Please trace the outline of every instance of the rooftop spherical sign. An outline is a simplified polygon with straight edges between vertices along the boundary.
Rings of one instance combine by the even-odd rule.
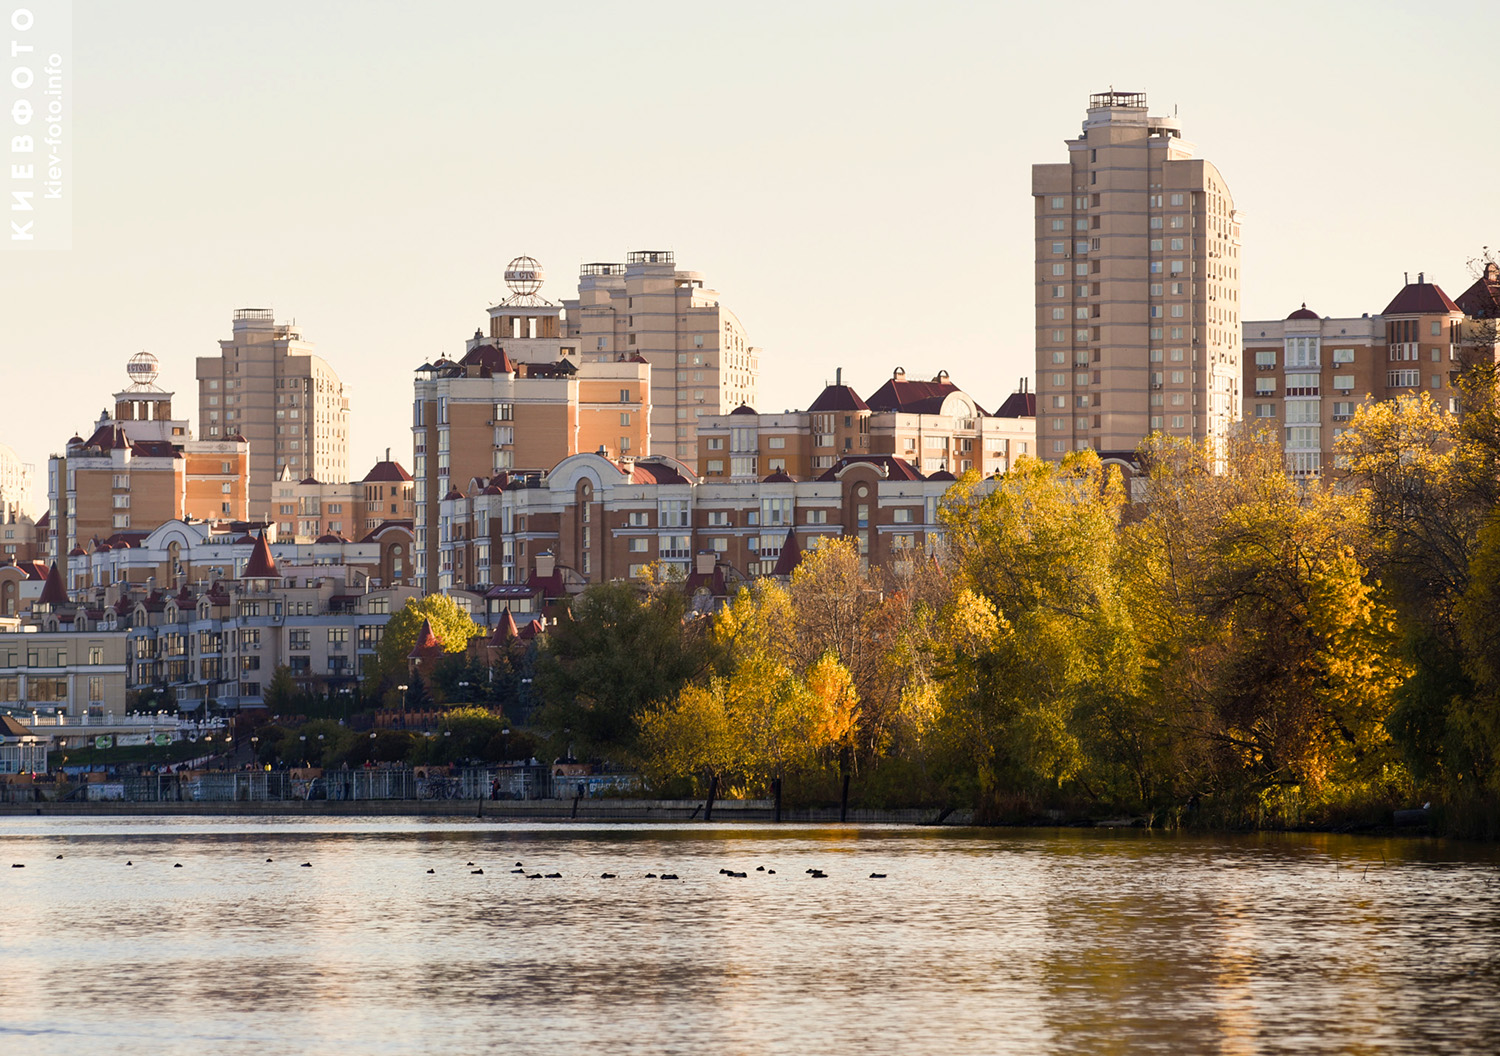
[[[156,381],[159,374],[158,359],[151,353],[143,351],[132,356],[127,363],[127,374],[131,382],[141,384],[150,384]]]
[[[545,280],[545,273],[536,259],[523,255],[511,260],[504,273],[505,282],[514,295],[527,296],[535,294]]]

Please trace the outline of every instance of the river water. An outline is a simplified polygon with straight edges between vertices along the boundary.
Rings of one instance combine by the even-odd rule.
[[[891,827],[515,824],[446,819],[188,819],[0,818],[0,1053],[662,1053],[1491,1053],[1500,1051],[1500,853],[1490,846],[1316,835],[1189,836],[1123,831],[940,830]]]

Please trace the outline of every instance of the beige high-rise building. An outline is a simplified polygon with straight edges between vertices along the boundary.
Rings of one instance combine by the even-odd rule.
[[[238,433],[250,442],[250,518],[266,521],[274,520],[272,487],[284,466],[292,477],[334,481],[348,480],[348,398],[337,374],[293,325],[277,324],[272,309],[247,308],[234,312],[232,338],[220,341],[221,355],[197,358],[200,436],[207,441]]]
[[[1067,140],[1067,162],[1033,165],[1038,446],[1043,457],[1057,459],[1070,450],[1092,447],[1105,456],[1130,458],[1143,438],[1155,431],[1193,439],[1222,438],[1240,415],[1241,354],[1239,304],[1240,219],[1226,183],[1213,164],[1195,156],[1175,117],[1149,116],[1144,93],[1108,91],[1091,96],[1080,136]]]
[[[155,384],[159,368],[155,356],[143,351],[131,357],[126,368],[131,385],[115,394],[114,412],[101,414],[88,438],[73,436],[62,453],[48,458],[50,557],[66,571],[69,560],[91,544],[122,534],[143,534],[170,520],[187,517],[209,520],[246,519],[249,448],[243,437],[232,434],[194,441],[188,420],[172,418],[172,393]]]
[[[417,581],[424,590],[447,590],[466,579],[467,570],[440,563],[440,545],[449,542],[452,528],[441,514],[441,503],[450,495],[461,495],[477,480],[500,489],[515,475],[541,475],[569,456],[584,451],[631,459],[651,453],[652,369],[642,356],[616,351],[580,357],[577,338],[566,338],[564,308],[539,296],[545,274],[536,260],[523,255],[511,261],[504,275],[512,295],[489,309],[489,337],[481,330],[466,342],[466,354],[457,362],[443,358],[417,368],[413,404],[413,502]],[[488,553],[480,555],[477,575],[491,574]]]
[[[577,301],[566,301],[566,337],[577,345],[584,362],[608,361],[622,355],[643,357],[651,366],[652,414],[650,424],[653,453],[672,455],[690,464],[696,459],[697,420],[702,417],[726,413],[742,405],[754,405],[758,396],[759,349],[751,346],[737,316],[721,303],[719,293],[706,287],[701,273],[676,269],[673,252],[654,250],[628,252],[625,263],[590,263],[581,267]]]

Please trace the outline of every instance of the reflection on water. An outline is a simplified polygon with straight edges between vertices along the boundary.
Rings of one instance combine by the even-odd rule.
[[[6,919],[0,930],[0,1052],[150,1051],[154,1053],[500,1051],[647,1053],[1050,1052],[1055,1053],[1472,1052],[1500,1050],[1500,862],[1494,848],[1325,836],[1190,837],[1130,832],[1035,832],[862,828],[516,825],[445,820],[35,819],[0,820],[0,864]]]

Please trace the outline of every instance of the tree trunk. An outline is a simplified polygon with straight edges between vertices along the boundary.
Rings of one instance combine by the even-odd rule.
[[[840,814],[840,823],[847,822],[848,799],[850,780],[850,773],[846,769],[842,778],[842,784]]]
[[[773,821],[780,824],[782,818],[782,781],[779,777],[773,780],[774,810]]]
[[[706,822],[711,822],[712,818],[712,812],[716,796],[719,780],[718,774],[713,774],[710,778],[708,794],[704,817]]]

